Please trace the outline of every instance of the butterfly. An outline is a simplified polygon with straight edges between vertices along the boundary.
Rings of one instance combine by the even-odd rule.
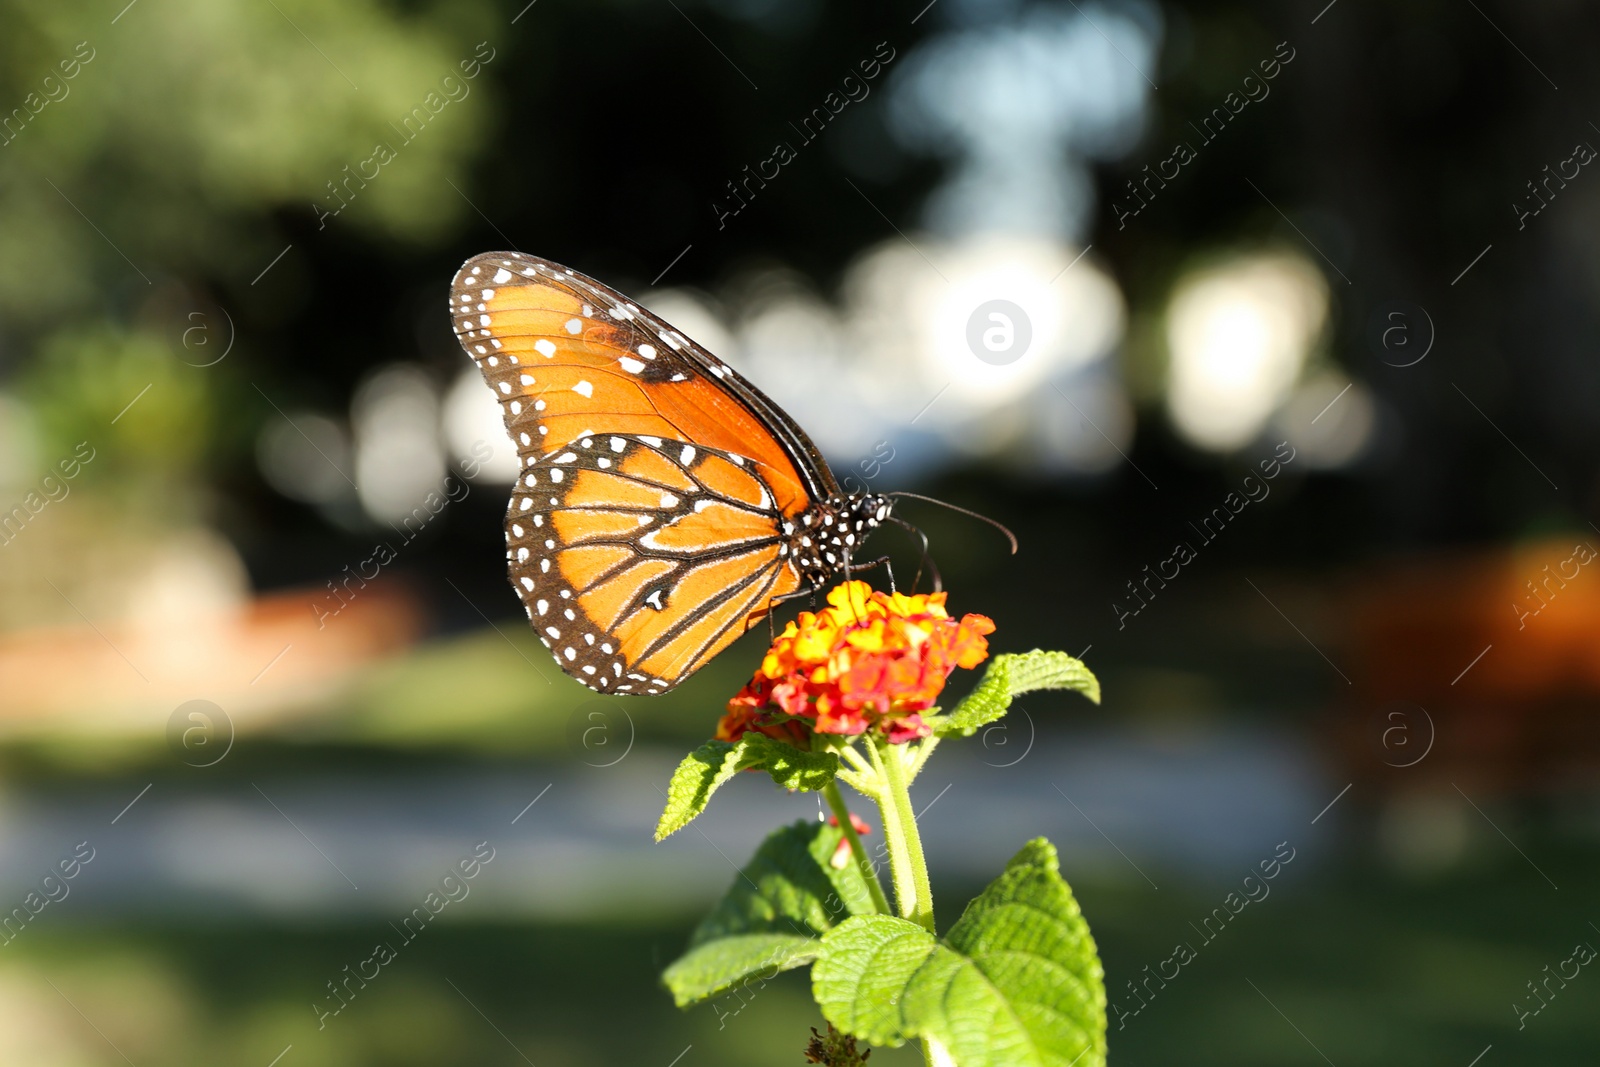
[[[505,521],[509,577],[535,631],[566,673],[598,692],[663,693],[682,682],[769,613],[775,603],[814,592],[850,566],[868,532],[892,518],[893,496],[866,491],[845,493],[810,438],[777,404],[714,355],[620,293],[568,267],[520,253],[494,251],[467,260],[452,282],[451,309],[456,336],[497,397],[522,464]]]

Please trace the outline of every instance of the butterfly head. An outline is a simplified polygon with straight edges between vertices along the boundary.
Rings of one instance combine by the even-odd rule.
[[[888,497],[870,492],[835,497],[813,504],[793,523],[784,524],[789,538],[781,553],[791,558],[803,577],[812,584],[820,586],[844,569],[848,561],[859,558],[861,545],[868,533],[889,518],[893,503]]]

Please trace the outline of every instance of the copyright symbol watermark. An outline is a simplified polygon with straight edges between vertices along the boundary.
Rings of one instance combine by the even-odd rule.
[[[635,729],[631,716],[616,699],[591,699],[580,704],[569,716],[566,733],[568,749],[582,762],[591,767],[604,768],[618,765],[631,751],[635,738]]]
[[[167,723],[166,736],[169,747],[180,760],[191,767],[203,768],[218,764],[231,750],[235,734],[231,719],[221,707],[210,701],[197,699],[186,702],[174,710]]]
[[[1390,301],[1373,310],[1368,322],[1368,345],[1380,360],[1391,367],[1404,368],[1420,363],[1429,353],[1435,341],[1435,330],[1430,316],[1424,307],[1408,301]]]
[[[197,368],[211,367],[219,363],[230,353],[236,338],[236,331],[230,315],[221,305],[202,299],[197,306],[191,307],[178,314],[171,329],[173,353],[180,361]]]
[[[1024,708],[1018,706],[1013,708],[1010,715],[983,728],[980,733],[980,740],[987,754],[996,758],[982,760],[989,766],[1003,768],[1014,766],[1030,753],[1035,739],[1035,729],[1033,721]],[[1028,728],[1026,742],[1017,744],[1020,739],[1020,731],[1013,737],[1010,728],[1015,722],[1013,716],[1018,711],[1026,718]]]
[[[981,304],[970,314],[966,328],[966,339],[969,348],[980,361],[997,366],[1013,363],[1025,354],[1032,340],[1032,327],[1030,318],[1020,306],[1008,300],[994,299]]]
[[[1435,727],[1427,710],[1414,702],[1397,702],[1380,709],[1375,719],[1376,742],[1380,760],[1388,766],[1402,768],[1414,766],[1422,761],[1430,752],[1435,740]]]

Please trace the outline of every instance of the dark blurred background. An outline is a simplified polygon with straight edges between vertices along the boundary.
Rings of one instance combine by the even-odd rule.
[[[1054,838],[1105,956],[1114,1063],[1591,1063],[1600,1034],[1600,978],[1583,973],[1598,944],[1600,584],[1600,419],[1596,9],[1568,0],[1261,3],[751,0],[1,1],[0,28],[0,915],[0,1062],[56,1065],[795,1064],[817,1018],[802,974],[680,1014],[655,978],[766,831],[818,807],[746,775],[690,831],[650,844],[667,776],[753,667],[763,633],[664,698],[603,700],[565,679],[530,635],[504,579],[501,517],[515,458],[489,396],[449,332],[446,286],[466,256],[512,248],[566,263],[635,296],[750,376],[810,430],[847,486],[925,492],[1007,523],[1023,550],[967,517],[911,501],[958,609],[996,618],[995,649],[1080,652],[1105,683],[1105,704],[1041,695],[965,745],[947,745],[917,785],[942,926],[1029,836]],[[331,987],[483,841],[495,856],[449,909],[334,1016]],[[1204,923],[1261,860],[1292,854],[1270,892],[1216,932]],[[1176,980],[1147,982],[1181,942],[1197,953]],[[917,555],[891,532],[877,535],[909,575]]]

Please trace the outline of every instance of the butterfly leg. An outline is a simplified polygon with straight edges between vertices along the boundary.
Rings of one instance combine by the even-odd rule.
[[[815,598],[816,588],[812,588],[799,590],[770,599],[765,612],[769,627],[769,643],[774,642],[776,638],[774,620],[775,608],[782,604],[790,601],[810,597],[813,608],[815,604]],[[746,633],[750,627],[747,621]]]
[[[897,592],[896,583],[893,572],[890,557],[884,556],[874,560],[855,566],[854,569],[857,573],[875,568],[881,565],[886,573],[891,593]]]
[[[887,520],[904,528],[919,539],[921,550],[918,567],[910,590],[915,595],[925,567],[931,572],[933,587],[932,591],[936,593],[942,590],[942,579],[937,567],[932,559],[929,549],[929,539],[925,532],[911,524],[895,516],[890,516]]]

